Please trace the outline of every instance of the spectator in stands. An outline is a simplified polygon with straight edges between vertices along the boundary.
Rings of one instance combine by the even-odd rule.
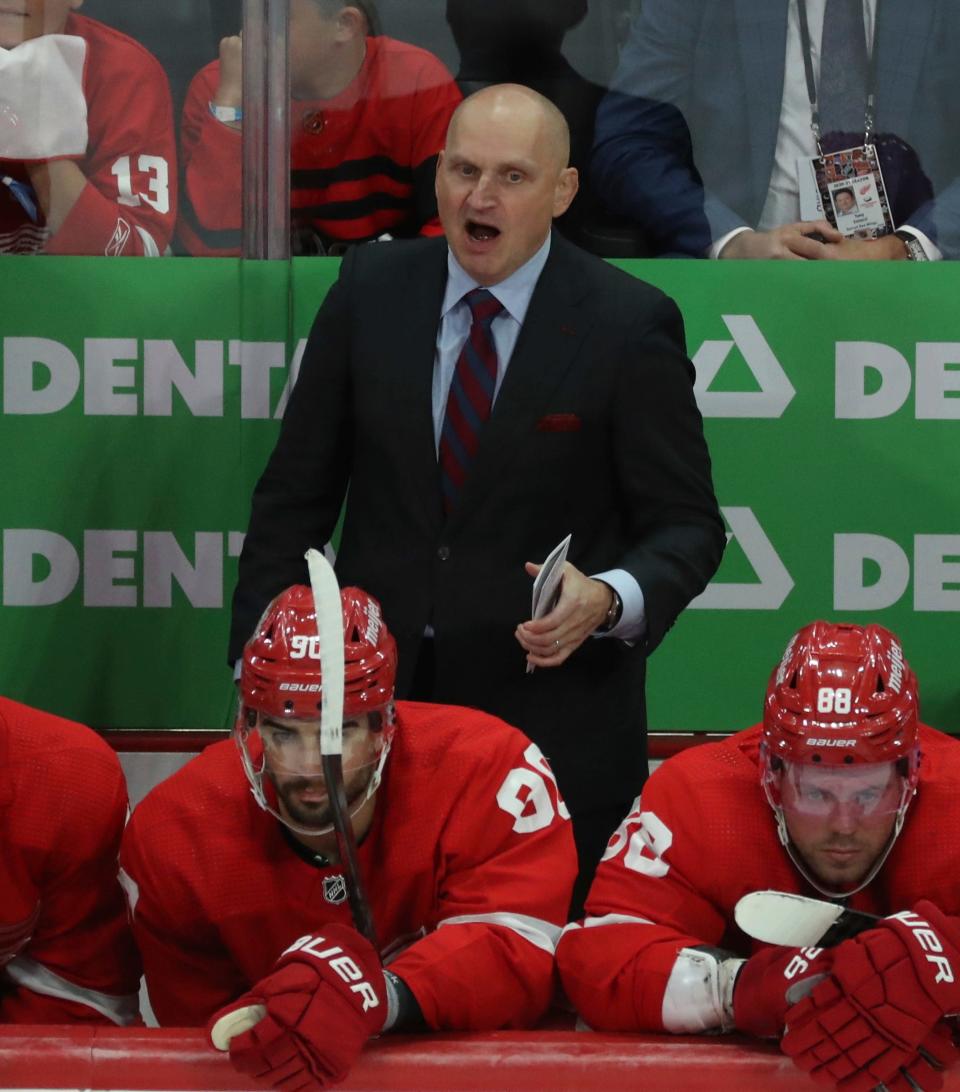
[[[387,37],[367,36],[368,18],[361,8],[344,0],[291,0],[290,19],[292,250],[296,253],[326,253],[333,247],[380,238],[441,234],[433,188],[436,160],[451,115],[462,96],[443,64],[427,51]],[[182,137],[187,196],[180,226],[180,237],[191,254],[222,255],[239,253],[241,210],[242,68],[240,36],[222,40],[219,60],[205,67],[192,82],[183,111]]]
[[[166,251],[176,219],[176,162],[170,96],[166,78],[156,59],[138,43],[103,24],[76,13],[84,0],[24,0],[0,7],[0,253],[23,253],[158,256]]]
[[[940,1089],[943,1069],[959,1058],[944,1017],[960,1008],[960,844],[956,838],[960,755],[958,742],[918,722],[918,685],[895,636],[882,627],[814,622],[792,637],[767,686],[762,724],[715,743],[693,747],[666,761],[652,776],[607,849],[588,898],[586,920],[567,928],[558,946],[558,964],[568,996],[594,1030],[694,1032],[732,1030],[779,1039],[785,1052],[822,1084],[846,1088]],[[772,890],[831,900],[884,917],[867,930],[830,948],[820,944],[827,922],[801,932],[804,909],[788,898],[759,917],[767,944],[752,942],[736,906],[744,894]]]
[[[457,81],[463,93],[469,94],[491,84],[514,83],[531,87],[553,102],[562,111],[570,129],[571,143],[570,163],[578,172],[581,184],[569,210],[556,220],[556,227],[577,243],[591,249],[596,231],[610,222],[599,205],[589,185],[587,172],[593,141],[596,112],[606,88],[580,75],[562,52],[565,35],[581,23],[588,13],[588,0],[487,0],[483,4],[472,0],[446,0],[447,20],[461,56]]]
[[[357,842],[355,873],[336,829],[318,741],[327,681],[311,588],[294,585],[273,601],[244,649],[235,742],[216,743],[151,792],[135,810],[125,836],[121,859],[151,1003],[161,1024],[209,1025],[222,1049],[218,1024],[256,1003],[260,1022],[230,1042],[231,1061],[243,1072],[284,1088],[320,1088],[344,1078],[369,1037],[388,1030],[472,1030],[528,1026],[546,1010],[555,986],[553,947],[565,917],[577,861],[568,816],[544,756],[521,732],[478,710],[393,701],[397,650],[375,599],[356,587],[340,592],[344,640],[343,773],[344,810]]]
[[[598,112],[593,178],[598,191],[612,208],[635,219],[660,253],[731,258],[882,259],[960,258],[960,100],[955,92],[955,59],[960,53],[960,6],[951,0],[883,0],[745,0],[734,5],[695,0],[644,0],[610,92]],[[811,99],[816,103],[825,153],[863,146],[869,91],[876,95],[870,142],[876,145],[889,199],[892,234],[869,240],[843,238],[821,213],[809,163],[817,153]]]
[[[50,1024],[72,1022],[129,1024],[138,1019],[139,960],[128,927],[122,891],[118,882],[117,858],[127,811],[127,793],[122,772],[114,751],[88,728],[0,697],[0,1023]]]

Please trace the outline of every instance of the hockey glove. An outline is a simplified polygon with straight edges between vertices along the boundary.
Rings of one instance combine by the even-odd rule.
[[[921,901],[916,908],[883,920],[879,925],[836,947],[831,977],[788,1013],[789,1034],[783,1039],[783,1048],[802,1069],[825,1072],[834,1080],[848,1081],[843,1087],[868,1087],[895,1077],[899,1069],[913,1065],[919,1048],[938,1057],[928,1049],[929,1035],[944,1015],[960,1011],[960,919],[945,916],[931,902]]]
[[[230,1005],[216,1012],[208,1024],[208,1033],[220,1017],[245,1005],[262,1004],[267,1012],[255,1026],[232,1039],[229,1046],[231,1062],[238,1071],[272,1087],[294,1092],[326,1088],[346,1078],[367,1039],[382,1029],[387,1011],[383,974],[377,952],[358,932],[346,926],[331,924],[321,934],[301,938],[279,958],[272,972]]]
[[[774,947],[763,948],[750,958],[740,969],[734,988],[733,998],[734,1024],[738,1030],[760,1037],[780,1037],[783,1033],[787,1010],[819,982],[829,972],[834,949]]]
[[[825,1086],[833,1085],[844,1092],[867,1092],[879,1087],[891,1092],[938,1092],[944,1085],[943,1072],[957,1063],[960,1057],[952,1021],[941,1020],[913,1052],[895,1045],[878,1033],[862,1018],[847,1019],[849,1011],[839,1004],[831,1011],[829,1003],[808,1009],[805,1001],[788,1012],[789,1029],[780,1045],[798,1067],[808,1072],[816,1082]],[[823,984],[832,988],[834,983]]]

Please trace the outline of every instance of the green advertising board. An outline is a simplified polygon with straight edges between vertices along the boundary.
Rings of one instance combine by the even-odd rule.
[[[232,589],[253,486],[267,458],[314,313],[338,271],[335,259],[300,259],[289,264],[212,260],[0,258],[3,298],[0,402],[4,472],[0,504],[0,692],[100,727],[222,727],[231,720],[233,687],[224,659]],[[715,581],[681,618],[651,662],[648,690],[652,731],[727,731],[758,720],[766,677],[792,630],[815,617],[879,621],[897,631],[920,678],[924,718],[940,728],[960,732],[960,682],[947,653],[955,645],[960,609],[960,447],[957,443],[960,394],[960,270],[955,265],[656,262],[620,263],[675,297],[682,310],[730,545]]]

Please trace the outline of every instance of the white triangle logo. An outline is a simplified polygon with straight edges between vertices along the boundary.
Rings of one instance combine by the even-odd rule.
[[[703,417],[779,418],[797,393],[753,318],[748,315],[722,315],[723,321],[734,340],[706,340],[692,359],[696,369],[695,395]],[[760,391],[709,391],[710,386],[735,345],[760,386]]]
[[[741,609],[778,610],[794,586],[793,580],[750,507],[723,507],[722,513],[730,529],[727,535],[728,544],[734,537],[759,578],[757,583],[712,583],[688,605],[693,608],[734,610]]]

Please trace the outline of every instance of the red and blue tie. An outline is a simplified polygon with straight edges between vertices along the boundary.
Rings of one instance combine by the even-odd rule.
[[[467,293],[464,299],[472,311],[472,325],[455,367],[442,426],[438,451],[444,510],[448,514],[454,507],[479,444],[480,431],[490,416],[497,377],[497,355],[491,329],[493,321],[503,310],[503,305],[486,289],[478,288]]]

